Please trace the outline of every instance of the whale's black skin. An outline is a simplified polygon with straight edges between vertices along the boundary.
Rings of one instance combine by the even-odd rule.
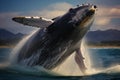
[[[92,24],[94,19],[95,9],[94,5],[83,5],[85,6],[80,6],[76,8],[72,8],[64,15],[49,26],[46,28],[40,29],[33,35],[31,37],[25,44],[19,52],[18,57],[18,58],[17,62],[24,65],[34,66],[36,65],[40,65],[47,69],[52,69],[59,65],[60,64],[69,56],[75,51],[79,49],[80,47],[81,41],[84,36],[87,32]]]

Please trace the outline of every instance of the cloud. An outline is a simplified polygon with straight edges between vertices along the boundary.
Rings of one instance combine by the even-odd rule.
[[[8,12],[10,13],[0,13],[0,28],[9,28],[9,26],[15,26],[11,23],[14,23],[12,21],[12,17],[20,13],[12,12]]]
[[[92,28],[91,26],[91,31],[101,30],[114,29],[120,30],[120,26],[119,26],[115,24],[109,24],[101,26],[102,25],[95,25],[93,24]]]
[[[110,19],[108,18],[97,18],[95,22],[96,25],[102,25],[100,26],[106,25],[110,23]]]
[[[98,5],[107,6],[115,6],[120,4],[120,0],[93,0],[91,1]]]
[[[113,17],[117,17],[118,18],[119,17],[120,19],[120,6],[111,7],[107,7],[103,6],[105,7],[99,7],[97,12],[97,16],[98,16],[102,17],[100,16]]]
[[[48,6],[48,9],[54,10],[65,11],[74,6],[70,4],[65,2],[61,2],[63,3],[58,3],[50,4],[52,5]]]
[[[26,27],[21,24],[17,23],[13,21],[12,22],[12,18],[21,14],[21,12],[10,12],[8,13],[0,13],[0,28],[3,28],[8,30],[14,33],[24,32],[23,33],[29,32],[27,33],[31,32],[31,30],[35,29],[32,27]]]
[[[4,13],[0,13],[0,28],[3,28],[8,29],[16,33],[19,32],[24,32],[22,33],[31,32],[31,30],[35,29],[36,28],[30,27],[26,27],[17,23],[16,23],[11,20],[13,18],[11,17],[20,16],[41,16],[43,17],[52,19],[53,18],[64,14],[70,9],[68,8],[74,7],[73,5],[65,2],[60,2],[62,3],[56,3],[49,5],[45,7],[41,10],[25,12],[14,12]],[[117,22],[117,24],[113,22],[113,19],[120,18],[120,6],[109,7],[103,6],[98,6],[98,10],[96,15],[94,25],[92,26],[92,30],[105,29],[116,28],[116,29],[120,28],[117,26],[119,25]]]
[[[120,19],[120,7],[118,8],[112,8],[109,13],[109,15],[111,15],[115,17],[119,17]]]
[[[39,16],[51,19],[57,17],[57,16],[61,16],[61,15],[65,14],[65,11],[60,10],[62,11],[58,10],[44,10],[40,11],[37,11],[32,13],[32,15],[36,16],[34,15]]]
[[[43,9],[38,11],[34,11],[24,12],[12,12],[0,13],[0,28],[4,28],[11,31],[11,32],[15,32],[16,33],[21,32],[25,33],[28,32],[32,32],[30,31],[36,28],[31,27],[26,27],[22,25],[21,25],[18,23],[12,21],[12,18],[16,16],[41,16],[47,18],[52,18],[62,15],[67,12],[69,8],[74,7],[70,4],[65,2],[62,3],[57,3],[49,5]]]
[[[91,30],[95,30],[100,29],[100,30],[111,29],[119,29],[120,31],[120,23],[118,23],[118,20],[120,20],[120,6],[109,7],[103,6],[99,6],[98,9],[97,13],[95,17],[95,21],[93,26]]]
[[[65,2],[61,2],[63,3],[55,3],[50,5],[39,11],[32,11],[28,13],[31,17],[32,15],[35,16],[41,16],[47,18],[52,18],[63,15],[64,14],[68,11],[69,7],[70,8],[74,6],[70,4]]]

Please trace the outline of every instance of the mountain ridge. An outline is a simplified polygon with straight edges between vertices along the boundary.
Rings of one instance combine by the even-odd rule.
[[[112,29],[108,29],[110,30],[103,30],[105,31],[100,30],[94,31],[89,31],[84,38],[85,38],[85,40],[89,43],[97,43],[106,42],[110,42],[111,43],[113,41],[119,41],[120,43],[120,30]],[[29,34],[18,33],[16,34],[4,29],[0,29],[0,45],[3,44],[16,44],[25,36]]]
[[[92,31],[88,32],[88,33],[85,37],[87,41],[94,42],[108,41],[120,41],[120,30],[112,29],[108,29],[110,30],[100,31],[102,30]]]

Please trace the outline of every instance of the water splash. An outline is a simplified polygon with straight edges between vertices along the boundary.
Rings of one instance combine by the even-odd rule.
[[[75,54],[74,52],[66,61],[63,62],[65,63],[63,63],[59,66],[54,69],[53,70],[53,71],[64,75],[71,76],[71,75],[74,76],[78,76],[87,75],[96,74],[102,71],[96,70],[90,66],[92,65],[91,61],[89,51],[84,39],[83,40],[81,46],[81,50],[83,57],[84,55],[85,61],[84,62],[87,68],[86,73],[87,74],[83,74],[76,63],[74,58]]]
[[[16,63],[17,59],[18,53],[28,40],[30,40],[30,37],[34,35],[39,29],[35,29],[35,31],[34,29],[32,33],[21,40],[12,51],[10,57],[10,63],[12,64]]]
[[[53,70],[53,71],[63,75],[69,76],[73,75],[71,76],[77,76],[82,75],[81,70],[80,72],[79,68],[76,63],[74,59],[75,53],[73,53],[70,57],[66,58],[68,59],[66,60],[59,66],[54,69]]]
[[[79,68],[74,58],[75,57],[75,53],[74,53],[65,61],[63,62],[65,63],[63,63],[59,66],[54,69],[53,70],[53,71],[64,75],[71,76],[71,75],[74,76],[86,75],[82,73]],[[83,39],[81,46],[82,55],[85,57],[85,64],[87,68],[87,72],[92,69],[91,68],[90,58],[88,54],[89,54],[87,47],[84,40]]]
[[[83,57],[84,55],[85,60],[85,64],[87,68],[86,73],[86,75],[95,74],[99,72],[100,71],[98,71],[93,68],[92,69],[92,64],[90,56],[90,53],[86,44],[86,40],[84,38],[81,45],[81,50]]]

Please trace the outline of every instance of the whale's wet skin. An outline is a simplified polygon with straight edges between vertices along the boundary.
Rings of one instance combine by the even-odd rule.
[[[82,5],[84,6],[79,6],[76,8],[71,8],[66,14],[62,16],[58,19],[54,21],[55,22],[51,24],[47,27],[40,29],[29,37],[29,38],[24,44],[18,52],[16,52],[17,56],[17,63],[22,65],[31,66],[39,65],[42,66],[47,69],[52,69],[56,67],[62,63],[63,62],[75,51],[76,51],[76,55],[75,59],[78,64],[79,67],[82,68],[83,72],[85,70],[85,66],[83,60],[83,58],[79,50],[80,50],[80,46],[81,42],[82,39],[89,29],[92,24],[94,20],[94,16],[96,8],[96,6],[92,5]],[[19,21],[14,18],[13,20]]]

